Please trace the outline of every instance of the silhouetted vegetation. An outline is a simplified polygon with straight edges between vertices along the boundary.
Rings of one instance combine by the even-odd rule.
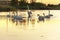
[[[11,6],[2,6],[4,7],[0,6],[0,12],[3,11],[15,11],[17,9],[15,7]]]
[[[30,10],[60,10],[60,4],[56,5],[50,4],[47,5],[43,3],[37,2],[27,3],[27,2],[23,0],[19,1],[15,0],[12,0],[11,3],[11,5],[5,6],[0,6],[0,11],[10,11],[18,9],[23,10],[27,10],[27,5],[28,5]]]
[[[11,5],[17,7],[18,5],[18,0],[12,0],[11,3]]]
[[[45,9],[46,7],[46,5],[42,3],[30,3],[30,9],[39,9],[37,10],[41,9]]]
[[[26,1],[20,1],[18,6],[20,6],[17,8],[22,9],[27,9],[28,2],[27,4]]]

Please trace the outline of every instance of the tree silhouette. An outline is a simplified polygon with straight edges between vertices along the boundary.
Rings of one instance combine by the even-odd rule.
[[[11,5],[14,6],[18,6],[18,0],[11,0]]]

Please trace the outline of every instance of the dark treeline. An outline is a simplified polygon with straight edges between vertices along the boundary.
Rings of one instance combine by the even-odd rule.
[[[15,0],[12,0],[10,5],[4,6],[0,6],[0,11],[10,11],[19,9],[20,10],[27,10],[28,9],[27,6],[28,5],[30,10],[60,10],[60,4],[56,5],[50,4],[47,5],[43,3],[38,2],[40,3],[36,2],[28,3],[27,2],[23,0],[19,1]]]
[[[46,4],[33,2],[34,3],[21,3],[23,2],[20,3],[18,8],[21,9],[27,9],[27,5],[29,5],[29,8],[35,10],[33,9],[38,10],[60,10],[60,4],[56,5],[50,4],[46,5]]]
[[[16,2],[12,1],[12,4],[10,4],[18,9],[23,10],[27,10],[27,4],[29,7],[29,9],[34,10],[40,10],[49,9],[47,5],[46,7],[46,4],[36,2],[28,3],[26,1],[22,0],[18,2]],[[15,6],[15,4],[16,4],[16,5]]]
[[[27,9],[27,4],[29,6],[29,9],[33,9],[37,10],[42,9],[47,9],[45,4],[40,3],[36,3],[35,2],[31,3],[28,3],[30,4],[26,3],[20,3],[18,8],[21,9]]]
[[[17,1],[12,0],[11,4],[12,2],[11,6],[12,4],[16,6],[13,7],[19,8],[17,9],[23,10],[27,9],[27,4],[29,7],[29,9],[36,10],[59,10],[60,8],[60,4],[56,5],[50,4],[47,5],[43,3],[38,2],[40,3],[36,2],[28,3],[24,0],[19,1],[19,2],[16,0]]]

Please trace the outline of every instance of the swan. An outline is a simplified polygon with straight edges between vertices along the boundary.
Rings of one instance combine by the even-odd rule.
[[[44,21],[44,16],[40,16],[38,13],[37,17],[38,15],[38,20],[40,21]]]

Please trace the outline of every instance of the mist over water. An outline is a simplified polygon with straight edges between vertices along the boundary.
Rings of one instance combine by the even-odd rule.
[[[16,21],[11,18],[4,17],[0,17],[0,40],[60,40],[60,10],[50,10],[50,13],[54,15],[49,19],[45,19],[44,23],[43,21],[38,21],[37,16],[37,14],[39,14],[43,16],[42,14],[45,13],[47,15],[49,13],[48,10],[33,10],[32,12],[34,16],[32,17],[33,20],[33,17],[34,17],[35,21],[28,21],[24,22]],[[29,16],[27,14],[27,11],[22,11],[24,12],[21,11],[17,12],[21,14],[18,14],[23,16],[24,15],[25,17]],[[0,12],[1,14],[0,15],[6,15],[10,13],[8,12]],[[12,12],[10,12],[11,14],[9,15],[12,15]],[[28,18],[26,18],[26,19],[27,19]]]

